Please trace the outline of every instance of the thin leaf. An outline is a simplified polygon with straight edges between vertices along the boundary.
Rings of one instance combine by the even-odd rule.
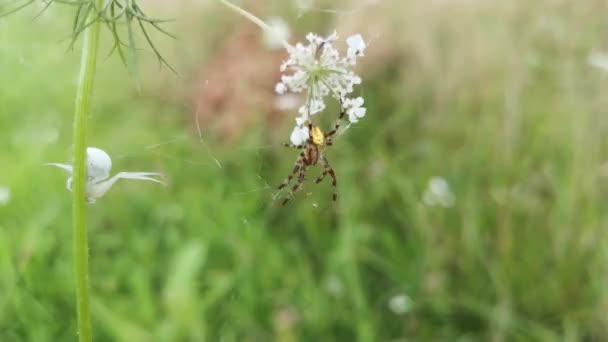
[[[153,42],[149,36],[141,20],[137,20],[143,33],[146,39],[150,45],[155,54],[161,63],[161,65],[163,64],[170,69],[173,73],[178,74],[172,66],[167,62],[156,48]]]
[[[24,4],[14,9],[4,13],[0,13],[0,18],[4,17],[17,12],[28,6],[34,2],[36,0],[30,0]]]
[[[174,19],[154,19],[147,17],[137,4],[133,4],[133,8],[132,6],[133,11],[130,11],[133,16],[149,23],[158,23],[173,22],[176,20]]]
[[[160,32],[176,40],[177,40],[177,37],[165,30],[156,23],[154,22],[150,22],[150,24]]]
[[[38,18],[52,5],[55,0],[49,0],[45,5],[43,8],[33,19],[34,20]]]
[[[82,24],[78,23],[77,27],[76,25],[76,29],[72,34],[72,38],[68,48],[68,50],[72,50],[74,46],[77,39],[84,30],[96,22],[99,18],[99,14],[88,22],[86,22],[92,7],[91,5],[88,5],[82,20],[80,21]]]
[[[111,16],[110,17],[106,17],[105,20],[110,21],[118,21],[121,17],[125,15],[126,11],[126,7],[122,6],[116,2],[113,1],[111,6],[110,8],[110,12]],[[121,7],[118,13],[117,15],[115,11],[115,6]]]
[[[75,32],[77,28],[79,22],[83,7],[84,7],[90,4],[89,3],[83,4],[82,4],[79,6],[78,7],[75,15],[73,24],[72,28],[72,32]]]
[[[135,4],[133,9],[138,13],[137,17],[141,20],[142,20],[150,24],[159,31],[164,34],[174,39],[178,39],[175,36],[158,25],[159,23],[166,22],[174,21],[175,19],[166,20],[164,21],[160,20],[156,20],[147,18],[143,12],[140,7]]]
[[[114,51],[118,51],[119,56],[121,60],[124,65],[129,71],[129,72],[133,74],[123,50],[122,47],[124,44],[121,40],[117,30],[116,23],[117,22],[113,21],[109,23],[108,24],[109,28],[112,33],[114,40],[114,45],[109,55],[108,56]]]
[[[134,72],[134,78],[139,92],[141,92],[141,86],[138,75],[138,70],[136,53],[136,49],[135,40],[132,27],[132,20],[130,12],[127,12],[125,17],[127,26],[128,37],[131,60],[130,64],[133,68]]]

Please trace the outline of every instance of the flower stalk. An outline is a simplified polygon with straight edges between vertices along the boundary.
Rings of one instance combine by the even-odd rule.
[[[264,30],[265,30],[274,36],[279,40],[285,49],[289,50],[293,47],[277,32],[271,27],[262,20],[256,16],[249,12],[235,5],[228,1],[224,0],[220,0],[220,2],[232,10],[246,18]]]
[[[83,342],[92,340],[92,335],[90,318],[89,281],[87,213],[86,199],[87,173],[86,161],[87,157],[87,121],[90,110],[96,69],[101,22],[95,19],[92,24],[84,29],[83,36],[84,36],[81,55],[81,63],[78,81],[75,105],[73,141],[74,145],[73,166],[73,244],[76,290],[77,314],[78,333],[79,341]],[[103,7],[103,0],[96,0],[94,5],[97,9]],[[94,19],[97,11],[91,11],[89,15],[90,19]]]
[[[107,180],[112,162],[109,157],[105,158],[110,163],[102,167],[108,174],[97,175],[89,169],[88,162],[99,162],[99,159],[88,160],[87,145],[87,121],[90,110],[98,55],[101,25],[106,25],[114,41],[112,52],[117,51],[124,65],[136,73],[136,50],[133,24],[137,24],[146,41],[152,49],[159,62],[175,72],[156,47],[148,32],[148,28],[153,28],[168,36],[174,37],[159,25],[163,20],[153,19],[147,16],[140,7],[137,0],[42,0],[43,8],[39,15],[56,3],[75,6],[77,10],[73,21],[71,48],[80,36],[84,36],[81,54],[81,61],[76,94],[73,130],[73,165],[53,163],[45,164],[56,166],[67,170],[72,173],[67,188],[73,191],[72,209],[73,227],[73,245],[77,311],[77,319],[79,342],[92,341],[92,333],[90,319],[88,248],[87,211],[87,203],[93,203],[98,198],[104,195],[118,179],[133,179],[148,180],[165,184],[160,180],[155,178],[163,175],[153,172],[122,172]],[[0,14],[0,18],[19,11],[37,2],[37,0],[17,0],[14,8]],[[128,33],[126,38],[119,33],[118,24],[126,24]],[[127,62],[125,47],[131,54],[132,58]],[[92,149],[94,155],[99,156],[99,149]],[[96,163],[92,169],[99,168]]]

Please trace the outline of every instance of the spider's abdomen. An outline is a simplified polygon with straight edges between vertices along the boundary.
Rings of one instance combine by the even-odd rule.
[[[324,145],[325,142],[325,138],[324,134],[319,127],[315,126],[312,126],[312,128],[310,132],[311,141],[316,145],[320,146]]]

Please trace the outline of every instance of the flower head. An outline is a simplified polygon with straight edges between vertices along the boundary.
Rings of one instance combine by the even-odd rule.
[[[86,198],[87,202],[91,204],[96,202],[96,200],[104,195],[118,179],[130,179],[147,180],[163,184],[166,184],[161,180],[152,177],[162,177],[162,173],[150,172],[120,172],[108,179],[112,165],[111,157],[104,151],[90,146],[87,150],[87,185]],[[46,163],[45,166],[55,166],[67,170],[70,174],[74,172],[72,165],[56,163]],[[70,192],[72,189],[72,176],[67,179],[66,187]]]
[[[608,71],[608,54],[604,53],[600,53],[596,52],[597,53],[593,53],[588,57],[588,61],[591,66],[598,68],[604,71]]]
[[[350,36],[346,41],[348,46],[347,54],[347,58],[352,62],[352,64],[356,63],[356,58],[360,56],[364,56],[364,51],[366,47],[366,44],[360,34]]]
[[[11,198],[11,193],[10,188],[9,188],[5,186],[0,186],[0,206],[7,205]]]
[[[289,91],[294,93],[307,92],[306,102],[299,108],[300,118],[304,121],[310,121],[310,117],[326,109],[325,98],[331,96],[338,100],[345,100],[347,95],[353,92],[355,85],[361,84],[361,78],[351,70],[356,63],[358,57],[363,56],[363,52],[366,46],[361,35],[353,35],[347,39],[348,50],[345,57],[341,57],[339,52],[333,45],[338,39],[338,34],[335,32],[325,38],[310,32],[306,37],[307,44],[300,43],[288,47],[289,58],[281,65],[280,70],[284,73],[275,88],[277,93],[283,94]]]
[[[447,208],[453,207],[455,203],[455,196],[452,192],[450,188],[449,183],[444,178],[440,177],[432,177],[429,181],[428,186],[422,198],[424,203],[429,206],[441,206]]]
[[[410,297],[405,294],[399,294],[394,296],[389,300],[388,305],[389,309],[396,315],[402,315],[408,313],[413,307],[414,302]]]
[[[352,123],[356,123],[361,118],[365,116],[366,112],[366,108],[362,107],[364,100],[361,96],[353,99],[345,99],[343,102],[343,107],[348,115],[349,121]]]
[[[338,35],[335,31],[326,38],[310,32],[306,37],[307,43],[292,45],[287,42],[287,29],[283,22],[275,21],[271,23],[266,23],[253,14],[226,0],[219,0],[227,7],[246,18],[263,29],[267,35],[280,39],[279,43],[287,49],[288,59],[281,64],[280,70],[283,74],[280,82],[276,84],[275,90],[278,94],[282,95],[288,92],[299,93],[306,91],[306,101],[298,110],[300,116],[296,118],[297,126],[291,134],[291,142],[303,140],[304,122],[312,123],[310,117],[326,109],[325,98],[330,95],[339,101],[342,107],[340,121],[347,110],[351,124],[356,122],[365,115],[362,97],[350,100],[346,97],[353,92],[355,85],[361,84],[361,78],[352,71],[352,67],[356,64],[358,57],[362,57],[367,46],[361,34],[350,35],[346,40],[347,50],[345,56],[341,56],[340,52],[333,46],[338,39]],[[303,9],[309,7],[311,1],[298,1],[298,8]]]

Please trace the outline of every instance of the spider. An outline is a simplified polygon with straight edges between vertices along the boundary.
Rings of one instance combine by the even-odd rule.
[[[346,113],[343,108],[335,126],[330,132],[325,133],[317,126],[309,122],[308,126],[309,136],[305,143],[301,145],[288,144],[284,144],[285,147],[290,147],[304,150],[299,155],[294,165],[292,172],[283,181],[278,187],[279,191],[289,185],[293,177],[298,174],[297,180],[288,196],[282,201],[281,205],[285,205],[295,194],[300,188],[305,179],[305,174],[308,167],[316,165],[320,161],[324,168],[323,173],[314,182],[318,184],[329,174],[332,178],[333,195],[332,198],[335,202],[337,198],[337,181],[335,173],[333,169],[326,158],[323,154],[325,146],[332,146],[333,142],[332,138],[337,132],[340,126],[340,123]]]

